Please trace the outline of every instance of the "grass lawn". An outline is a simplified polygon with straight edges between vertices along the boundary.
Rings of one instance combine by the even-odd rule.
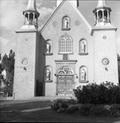
[[[50,106],[50,101],[36,101],[38,102],[33,102],[18,104],[14,104],[6,106],[0,107],[0,122],[47,122],[72,122],[89,123],[120,123],[120,118],[101,117],[94,117],[82,116],[78,113],[80,112],[76,112],[72,114],[62,113],[58,113],[50,109],[38,110],[39,111],[29,112],[21,112],[21,110],[37,108],[47,107]]]
[[[80,116],[78,112],[71,114],[61,113],[57,113],[54,111],[50,109],[46,109],[48,110],[37,111],[35,112],[23,113],[19,112],[5,113],[0,116],[1,118],[0,122],[1,121],[6,122],[10,121],[8,122],[47,122],[45,121],[54,122],[74,122],[89,123],[120,123],[120,118],[116,118],[104,117],[100,118],[102,117],[90,117]]]

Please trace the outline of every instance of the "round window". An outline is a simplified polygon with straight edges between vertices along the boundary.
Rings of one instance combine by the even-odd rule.
[[[28,62],[27,58],[23,58],[22,60],[22,64],[25,65],[29,64],[28,63]]]
[[[108,58],[103,58],[102,61],[103,66],[104,65],[108,65],[110,61],[109,60]]]

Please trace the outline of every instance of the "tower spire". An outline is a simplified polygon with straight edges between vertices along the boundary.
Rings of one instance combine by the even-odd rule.
[[[95,20],[95,25],[102,25],[100,24],[104,25],[110,23],[111,23],[110,16],[111,8],[107,6],[106,5],[105,0],[98,0],[98,2],[97,6],[93,11],[94,15],[95,13],[95,18],[96,22]]]
[[[36,10],[36,1],[34,0],[30,0],[28,1],[27,10]]]
[[[23,15],[25,16],[25,20],[24,24],[27,25],[34,25],[37,29],[38,25],[38,21],[39,13],[36,8],[36,0],[29,0],[28,3],[27,7],[25,11],[23,11]]]

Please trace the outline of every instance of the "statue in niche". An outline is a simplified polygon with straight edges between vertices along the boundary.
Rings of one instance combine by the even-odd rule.
[[[81,71],[80,76],[82,81],[86,81],[87,77],[86,79],[86,69],[85,68],[81,68]]]
[[[70,27],[69,22],[70,24],[69,19],[69,17],[64,17],[63,20],[63,29],[69,29]]]
[[[49,54],[51,53],[51,44],[47,42],[46,47],[46,53]]]
[[[49,68],[47,68],[46,71],[46,81],[50,81],[51,79],[51,72]]]
[[[86,42],[85,41],[81,41],[80,45],[82,46],[80,46],[81,48],[80,52],[81,51],[80,53],[86,53]]]

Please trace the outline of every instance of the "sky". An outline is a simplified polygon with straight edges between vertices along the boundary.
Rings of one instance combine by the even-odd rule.
[[[8,53],[10,49],[14,49],[12,50],[16,51],[16,47],[17,35],[15,31],[19,29],[23,24],[24,22],[24,18],[23,14],[22,14],[25,9],[27,5],[27,1],[29,0],[0,0],[0,53],[5,54],[3,53]],[[120,0],[106,0],[106,4],[112,9],[111,16],[111,20],[112,24],[116,26],[118,29],[116,33],[116,41],[117,51],[120,55]],[[56,1],[58,0],[36,0],[37,6],[37,8],[40,14],[39,21],[39,26],[42,27],[47,20],[55,9],[56,7]],[[81,12],[86,19],[90,24],[92,27],[94,24],[94,17],[93,10],[97,5],[97,0],[79,0],[79,8]]]

